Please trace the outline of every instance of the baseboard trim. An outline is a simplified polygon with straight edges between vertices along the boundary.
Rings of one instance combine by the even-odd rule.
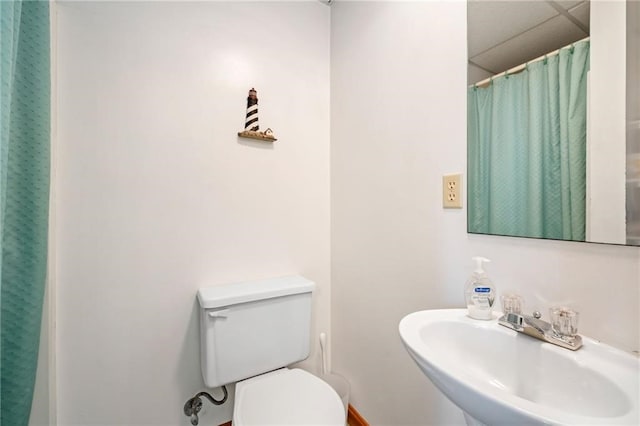
[[[349,426],[369,426],[369,424],[359,412],[349,403],[348,410],[347,422]]]

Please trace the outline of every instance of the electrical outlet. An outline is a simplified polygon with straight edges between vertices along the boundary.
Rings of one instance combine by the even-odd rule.
[[[461,195],[462,191],[462,174],[454,174],[450,175],[443,175],[443,208],[462,208],[462,199]]]

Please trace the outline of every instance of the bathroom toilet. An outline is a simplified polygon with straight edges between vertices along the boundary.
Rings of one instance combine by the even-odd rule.
[[[301,369],[286,367],[309,357],[310,343],[312,295],[315,284],[301,276],[289,276],[274,279],[230,284],[199,289],[201,344],[201,364],[204,381],[208,387],[217,387],[236,382],[233,415],[233,426],[262,425],[318,425],[345,426],[345,408],[340,398],[333,388],[319,378]]]

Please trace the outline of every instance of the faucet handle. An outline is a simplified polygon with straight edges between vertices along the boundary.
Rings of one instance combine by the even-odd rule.
[[[534,311],[532,314],[532,316],[536,319],[540,319],[542,315],[541,314],[539,311]]]
[[[501,304],[504,315],[512,313],[517,314],[522,314],[522,308],[524,304],[522,297],[516,294],[507,293],[501,296]]]
[[[552,307],[550,310],[551,325],[553,332],[557,334],[558,336],[572,338],[577,335],[579,314],[578,312],[566,307]]]

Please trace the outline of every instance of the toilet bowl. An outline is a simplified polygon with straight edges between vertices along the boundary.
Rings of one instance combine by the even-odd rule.
[[[311,425],[344,426],[345,422],[344,407],[337,393],[328,384],[317,377],[301,369],[293,369],[283,368],[278,370],[242,381],[236,384],[233,424],[237,426],[266,425]]]

